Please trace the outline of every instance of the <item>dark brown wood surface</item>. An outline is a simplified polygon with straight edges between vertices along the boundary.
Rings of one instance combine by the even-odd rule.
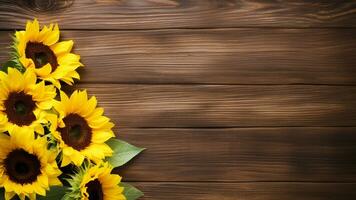
[[[155,83],[172,84],[176,83],[229,84],[341,84],[356,85],[356,69],[353,61],[356,56],[356,45],[355,41],[356,29],[239,29],[231,29],[197,30],[160,30],[138,31],[66,31],[62,33],[64,39],[74,39],[76,43],[75,50],[81,55],[86,68],[81,70],[82,78],[81,82],[102,83]],[[5,47],[10,43],[9,31],[1,31],[0,45]],[[4,59],[8,57],[6,48],[0,48],[0,58]]]
[[[121,127],[213,127],[260,127],[283,126],[356,126],[356,87],[334,86],[325,86],[315,85],[311,86],[301,85],[270,85],[266,86],[256,85],[170,85],[121,84],[83,84],[77,88],[87,89],[89,93],[97,96],[101,105],[106,108],[106,113]]]
[[[36,17],[43,23],[58,22],[62,30],[62,38],[75,40],[75,52],[81,55],[85,68],[81,69],[82,81],[75,87],[87,89],[89,93],[96,96],[108,115],[117,125],[115,129],[117,136],[134,144],[148,149],[123,168],[116,169],[124,178],[145,192],[144,200],[181,200],[185,199],[204,200],[356,200],[356,2],[352,0],[330,1],[285,0],[77,0],[38,0],[24,1],[0,0],[0,61],[4,63],[9,56],[10,35],[14,30],[23,28],[26,20]]]
[[[283,199],[294,200],[306,199],[311,200],[327,200],[331,199],[340,200],[353,200],[356,196],[356,192],[355,190],[356,184],[350,183],[339,183],[335,184],[325,183],[273,183],[269,182],[247,183],[168,183],[161,182],[157,183],[135,183],[134,184],[140,187],[145,193],[145,199],[164,200],[170,199],[175,200],[185,200],[189,199],[200,200],[264,200],[268,199],[275,200],[285,200]]]
[[[259,182],[263,181],[270,182],[276,181],[281,182],[331,182],[335,181],[350,182],[355,181],[356,171],[356,160],[352,159],[356,152],[356,138],[355,134],[356,128],[342,127],[337,128],[230,128],[220,129],[198,128],[194,129],[180,128],[127,129],[116,129],[118,137],[147,148],[145,152],[136,159],[127,167],[118,170],[128,181],[197,182],[195,181],[214,182]]]
[[[172,28],[205,28],[228,27],[356,27],[356,2],[352,0],[322,1],[324,0],[288,0],[284,1],[280,0],[76,0],[1,0],[0,28],[22,28],[24,19],[32,19],[35,15],[46,21],[58,21],[64,28],[73,29],[147,29]]]

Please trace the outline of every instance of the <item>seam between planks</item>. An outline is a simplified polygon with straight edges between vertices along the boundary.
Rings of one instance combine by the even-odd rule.
[[[212,183],[223,184],[238,184],[257,183],[298,183],[305,184],[303,183],[314,184],[356,184],[356,181],[272,181],[274,180],[268,181],[269,180],[265,181],[141,181],[137,180],[133,181],[131,180],[129,181],[124,181],[122,182],[129,183],[165,183],[169,184],[176,183],[195,183],[204,184],[204,183],[208,184]]]
[[[69,28],[60,28],[60,31],[76,31],[97,32],[127,32],[131,32],[136,31],[140,32],[149,31],[160,31],[189,30],[224,30],[245,29],[263,29],[280,30],[291,29],[310,30],[327,29],[352,30],[356,30],[356,27],[291,27],[269,27],[249,26],[239,26],[235,27],[209,27],[197,28],[193,27],[171,28],[156,28],[134,29],[112,29],[108,28],[104,29],[87,29],[79,28],[81,29]],[[0,31],[9,31],[20,30],[24,30],[24,28],[0,28]]]

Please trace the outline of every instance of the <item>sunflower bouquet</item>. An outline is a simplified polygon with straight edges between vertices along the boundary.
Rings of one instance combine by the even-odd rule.
[[[86,90],[75,90],[69,95],[61,88],[62,84],[73,85],[75,79],[80,79],[77,69],[82,66],[79,55],[72,53],[73,41],[60,41],[60,33],[57,23],[41,27],[36,19],[27,23],[25,30],[15,32],[11,52],[11,59],[2,66],[0,74],[0,200],[20,199],[81,200],[136,200],[144,194],[129,184],[121,182],[121,177],[113,173],[113,169],[123,165],[144,150],[115,138],[113,130],[114,124],[108,117],[104,116],[104,109],[97,106],[97,100],[95,96],[89,97]]]

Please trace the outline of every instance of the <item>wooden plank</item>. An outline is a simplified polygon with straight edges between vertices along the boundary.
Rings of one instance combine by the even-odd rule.
[[[338,86],[264,86],[204,85],[143,85],[131,84],[127,85],[119,84],[81,84],[78,88],[88,89],[89,93],[97,96],[101,106],[105,107],[107,115],[122,127],[244,127],[267,126],[356,126],[356,87]]]
[[[201,200],[282,200],[280,199],[289,200],[326,200],[351,200],[356,198],[355,183],[132,183],[144,191],[145,195],[141,200],[184,200],[188,199]]]
[[[290,0],[283,1],[249,0],[240,1],[230,0],[186,0],[182,1],[176,0],[133,0],[125,1],[103,0],[98,1],[86,0],[77,1],[71,0],[61,0],[45,1],[41,0],[23,1],[2,0],[0,6],[0,28],[4,29],[15,28],[21,28],[26,20],[36,17],[43,21],[58,21],[64,28],[71,29],[147,29],[170,28],[200,28],[223,27],[356,27],[356,5],[355,1],[324,1],[320,0],[312,1],[304,0],[300,1]]]
[[[355,128],[245,128],[221,129],[121,129],[115,130],[119,138],[147,149],[132,162],[116,171],[123,176],[125,181],[207,181],[211,182],[264,181],[356,181],[356,139]]]
[[[75,39],[75,51],[82,56],[82,60],[86,67],[81,72],[83,82],[120,83],[165,83],[239,84],[341,84],[356,85],[356,64],[354,59],[356,55],[356,29],[219,29],[217,30],[187,30],[121,31],[96,31],[92,32],[78,31],[66,31],[62,33],[64,39]],[[0,32],[0,44],[5,47],[10,43],[9,31]],[[7,48],[0,48],[0,60],[4,61],[9,57]]]

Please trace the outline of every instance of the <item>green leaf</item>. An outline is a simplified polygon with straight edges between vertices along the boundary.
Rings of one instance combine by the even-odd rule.
[[[13,67],[12,68],[16,66],[16,62],[11,60],[9,61],[8,61],[4,64],[2,66],[1,71],[3,71],[7,73],[7,70],[9,67]]]
[[[5,199],[5,195],[4,197],[5,194],[4,191],[4,188],[0,188],[0,200],[4,200]]]
[[[1,70],[2,71],[3,71],[7,73],[8,68],[15,68],[22,72],[24,72],[25,71],[23,67],[17,62],[14,60],[10,60],[8,61],[4,64],[2,65]]]
[[[144,148],[140,148],[132,145],[128,143],[117,139],[113,138],[106,142],[111,148],[114,152],[112,156],[106,159],[113,167],[117,167],[121,166],[125,164],[137,155],[144,150]]]
[[[46,196],[43,196],[37,195],[37,200],[58,200],[62,199],[62,198],[65,194],[67,191],[67,189],[65,187],[61,186],[53,186],[53,188],[52,186],[48,192],[47,190]]]
[[[124,187],[124,189],[123,193],[127,200],[135,200],[143,196],[144,194],[139,190],[133,186],[129,184],[125,183],[121,183],[120,186],[123,187]]]

